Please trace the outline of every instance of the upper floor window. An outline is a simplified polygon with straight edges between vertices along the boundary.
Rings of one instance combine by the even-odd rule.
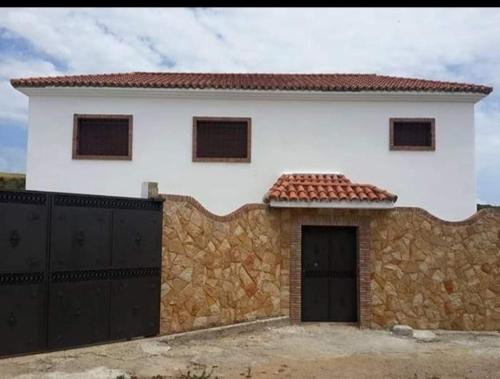
[[[251,162],[251,118],[201,117],[193,117],[193,161],[232,162]]]
[[[390,150],[435,150],[435,119],[425,118],[390,118]]]
[[[132,160],[132,115],[88,115],[74,114],[74,121],[73,144],[73,159],[97,159],[120,160]]]

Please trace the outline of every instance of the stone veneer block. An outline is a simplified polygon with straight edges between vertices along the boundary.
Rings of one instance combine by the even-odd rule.
[[[164,204],[163,258],[160,330],[162,334],[179,332],[219,325],[224,325],[261,318],[282,315],[283,302],[288,298],[287,287],[282,288],[282,277],[287,271],[282,269],[282,255],[288,253],[281,250],[280,241],[281,216],[279,211],[260,205],[246,206],[234,213],[223,217],[212,215],[191,198],[187,197],[168,195]]]
[[[469,219],[461,222],[447,222],[436,218],[423,210],[414,208],[397,208],[393,210],[374,213],[371,220],[371,274],[372,328],[383,328],[398,324],[406,324],[417,329],[500,330],[500,212],[495,209],[484,209]]]

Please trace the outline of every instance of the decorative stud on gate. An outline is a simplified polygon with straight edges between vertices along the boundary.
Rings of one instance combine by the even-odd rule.
[[[31,213],[30,211],[30,219],[33,221],[35,221],[39,219],[40,217],[38,213],[32,211]]]
[[[140,233],[136,233],[135,240],[136,245],[140,245],[142,240],[142,235]]]
[[[137,306],[133,306],[132,309],[132,314],[133,316],[137,316],[139,312],[139,307]]]
[[[33,289],[31,292],[31,296],[30,294],[31,299],[34,299],[38,298],[38,289],[34,288]]]
[[[11,327],[15,327],[17,324],[17,320],[14,314],[12,313],[11,312],[7,321],[10,328]]]
[[[78,306],[75,310],[75,311],[73,315],[75,318],[79,318],[81,315],[81,310]]]
[[[11,231],[9,238],[10,243],[12,247],[17,247],[20,241],[20,237],[18,231],[16,230],[12,230],[14,231]]]
[[[77,234],[76,236],[76,240],[79,246],[83,246],[85,240],[85,236],[83,231],[80,230]]]

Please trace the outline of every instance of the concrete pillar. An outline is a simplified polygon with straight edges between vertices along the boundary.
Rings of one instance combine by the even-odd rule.
[[[158,196],[159,192],[158,187],[158,183],[156,182],[143,182],[142,184],[141,197],[143,198],[152,199],[156,199]]]

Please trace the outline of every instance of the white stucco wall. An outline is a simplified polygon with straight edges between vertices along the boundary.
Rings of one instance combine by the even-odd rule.
[[[475,212],[476,202],[474,156],[474,102],[384,101],[335,101],[331,100],[301,101],[297,100],[223,99],[100,96],[32,95],[30,99],[30,111],[27,164],[27,189],[140,197],[142,181],[158,181],[160,192],[193,196],[214,213],[225,214],[247,203],[261,202],[266,191],[282,172],[341,172],[356,182],[373,184],[399,195],[397,206],[419,206],[444,219],[455,220],[466,218]],[[133,161],[72,160],[73,113],[102,114],[132,114],[134,118],[133,139]],[[192,116],[228,116],[252,118],[252,163],[192,163]],[[389,117],[432,117],[436,119],[436,151],[389,151]]]

